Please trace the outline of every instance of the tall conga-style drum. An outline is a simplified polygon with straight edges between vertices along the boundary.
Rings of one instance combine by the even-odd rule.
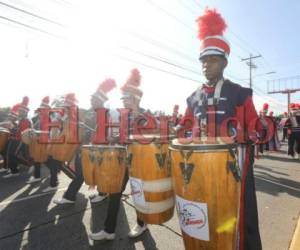
[[[170,149],[172,174],[172,178],[174,189],[176,196],[176,206],[185,246],[187,250],[209,249],[216,250],[236,250],[239,214],[240,184],[240,173],[234,152],[236,144],[222,144],[218,138],[219,144],[182,144],[176,139],[171,142]]]
[[[126,170],[126,147],[118,145],[83,145],[82,147],[81,154],[82,166],[85,183],[89,185],[97,185],[98,191],[109,194],[114,193],[118,193],[122,191],[122,187]]]
[[[39,142],[39,135],[43,134],[44,133],[49,133],[46,131],[41,131],[35,130],[33,136],[32,134],[31,140],[28,146],[29,146],[29,153],[31,157],[34,161],[38,163],[42,163],[46,162],[48,158],[47,145],[47,144]]]
[[[143,221],[148,224],[160,224],[170,220],[173,216],[175,203],[171,177],[170,167],[168,155],[168,148],[169,144],[160,144],[158,137],[158,135],[148,135],[144,138],[156,138],[151,144],[142,144],[134,142],[128,145],[128,157],[129,177],[132,193],[133,201],[137,212],[137,216]]]
[[[8,140],[10,133],[8,129],[0,127],[0,151],[1,153],[4,149]]]
[[[48,154],[48,155],[53,157],[53,159],[63,162],[70,162],[79,148],[80,144],[78,143],[69,143],[71,134],[69,130],[69,127],[67,122],[65,122],[62,131],[59,130],[61,129],[56,128],[52,128],[50,132],[50,138],[52,139],[56,139],[60,137],[61,135],[65,136],[65,138],[64,143],[49,143],[47,148]],[[81,129],[80,131],[79,129],[79,141],[80,141],[82,133]]]

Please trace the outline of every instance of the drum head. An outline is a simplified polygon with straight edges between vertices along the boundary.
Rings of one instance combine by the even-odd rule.
[[[104,149],[102,150],[108,149],[106,150],[111,149],[121,149],[126,150],[126,147],[125,146],[117,145],[99,145],[91,144],[89,145],[83,145],[82,148],[91,149]]]
[[[176,139],[172,140],[171,144],[169,148],[172,150],[178,150],[197,151],[226,151],[229,149],[236,148],[237,144],[232,142],[233,143],[224,143],[224,140],[223,141],[220,137],[216,138],[216,142],[211,144],[207,144],[204,139],[201,141],[205,142],[201,144],[189,143],[185,144],[180,142],[180,139]],[[225,140],[226,141],[230,141],[229,137],[228,139],[227,137]]]
[[[1,127],[0,128],[0,133],[10,133],[8,129]]]
[[[48,131],[34,130],[34,133],[39,135],[42,134],[48,134],[49,132]]]
[[[161,140],[165,140],[167,139],[169,141],[175,138],[175,135],[172,135],[162,136],[159,134],[137,134],[135,135],[130,135],[129,138],[130,142],[133,143],[139,143],[139,141],[148,140],[152,140],[152,142],[157,142],[158,144]]]

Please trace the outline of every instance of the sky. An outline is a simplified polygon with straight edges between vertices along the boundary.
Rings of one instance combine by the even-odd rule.
[[[257,68],[253,70],[254,102],[259,111],[264,102],[268,102],[272,111],[276,114],[286,111],[287,96],[281,94],[267,95],[267,81],[297,76],[300,63],[300,53],[297,45],[300,44],[298,13],[300,13],[300,2],[296,0],[285,1],[273,0],[270,7],[270,1],[248,0],[241,1],[233,0],[119,0],[102,1],[94,0],[2,0],[6,5],[0,4],[0,66],[2,70],[0,76],[1,87],[0,96],[0,107],[11,106],[21,101],[24,95],[30,96],[30,107],[32,111],[37,108],[42,98],[48,94],[52,98],[58,95],[74,92],[79,100],[79,106],[88,108],[90,95],[95,91],[99,83],[106,78],[114,78],[120,88],[125,82],[132,68],[138,68],[142,76],[141,88],[144,93],[141,106],[152,111],[161,110],[171,114],[174,105],[179,104],[181,113],[186,108],[185,100],[193,91],[205,81],[201,71],[201,66],[198,60],[199,54],[200,42],[197,38],[196,18],[203,13],[205,6],[217,8],[226,21],[228,28],[225,34],[231,45],[231,53],[228,66],[225,72],[225,77],[244,86],[249,86],[249,67],[240,59],[249,57],[250,54],[263,56],[254,60]],[[109,94],[110,100],[108,107],[121,107],[119,90],[115,89]],[[289,81],[280,81],[291,87],[300,86],[299,80]],[[292,101],[300,102],[300,92],[292,95]],[[11,8],[13,7],[27,11],[27,13]]]

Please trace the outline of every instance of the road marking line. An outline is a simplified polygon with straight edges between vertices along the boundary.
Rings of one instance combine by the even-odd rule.
[[[35,198],[41,197],[47,195],[52,194],[54,191],[52,192],[43,193],[32,195],[25,197],[17,199],[5,201],[0,203],[0,206],[6,205],[14,203],[23,201]],[[55,192],[59,192],[67,189],[67,187],[63,187],[65,188],[62,188],[55,190]]]
[[[292,250],[299,250],[300,248],[300,214],[298,220],[298,221],[295,232],[294,233],[291,244],[289,249]]]
[[[294,188],[280,183],[272,181],[262,177],[256,176],[255,177],[256,179],[260,179],[271,183],[276,185],[280,186],[296,191],[300,192],[300,189]]]

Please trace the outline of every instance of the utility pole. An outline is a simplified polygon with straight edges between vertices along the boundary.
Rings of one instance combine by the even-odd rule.
[[[250,70],[249,85],[252,90],[252,69],[254,69],[258,67],[251,61],[256,58],[263,57],[260,55],[254,56],[253,57],[251,53],[249,58],[244,58],[240,60],[243,61],[247,61],[246,63],[249,67]]]
[[[268,86],[268,94],[286,94],[287,96],[287,102],[288,112],[290,111],[289,109],[289,105],[291,102],[291,94],[295,93],[299,91],[300,91],[300,75],[298,76],[290,77],[273,80],[267,82]]]

